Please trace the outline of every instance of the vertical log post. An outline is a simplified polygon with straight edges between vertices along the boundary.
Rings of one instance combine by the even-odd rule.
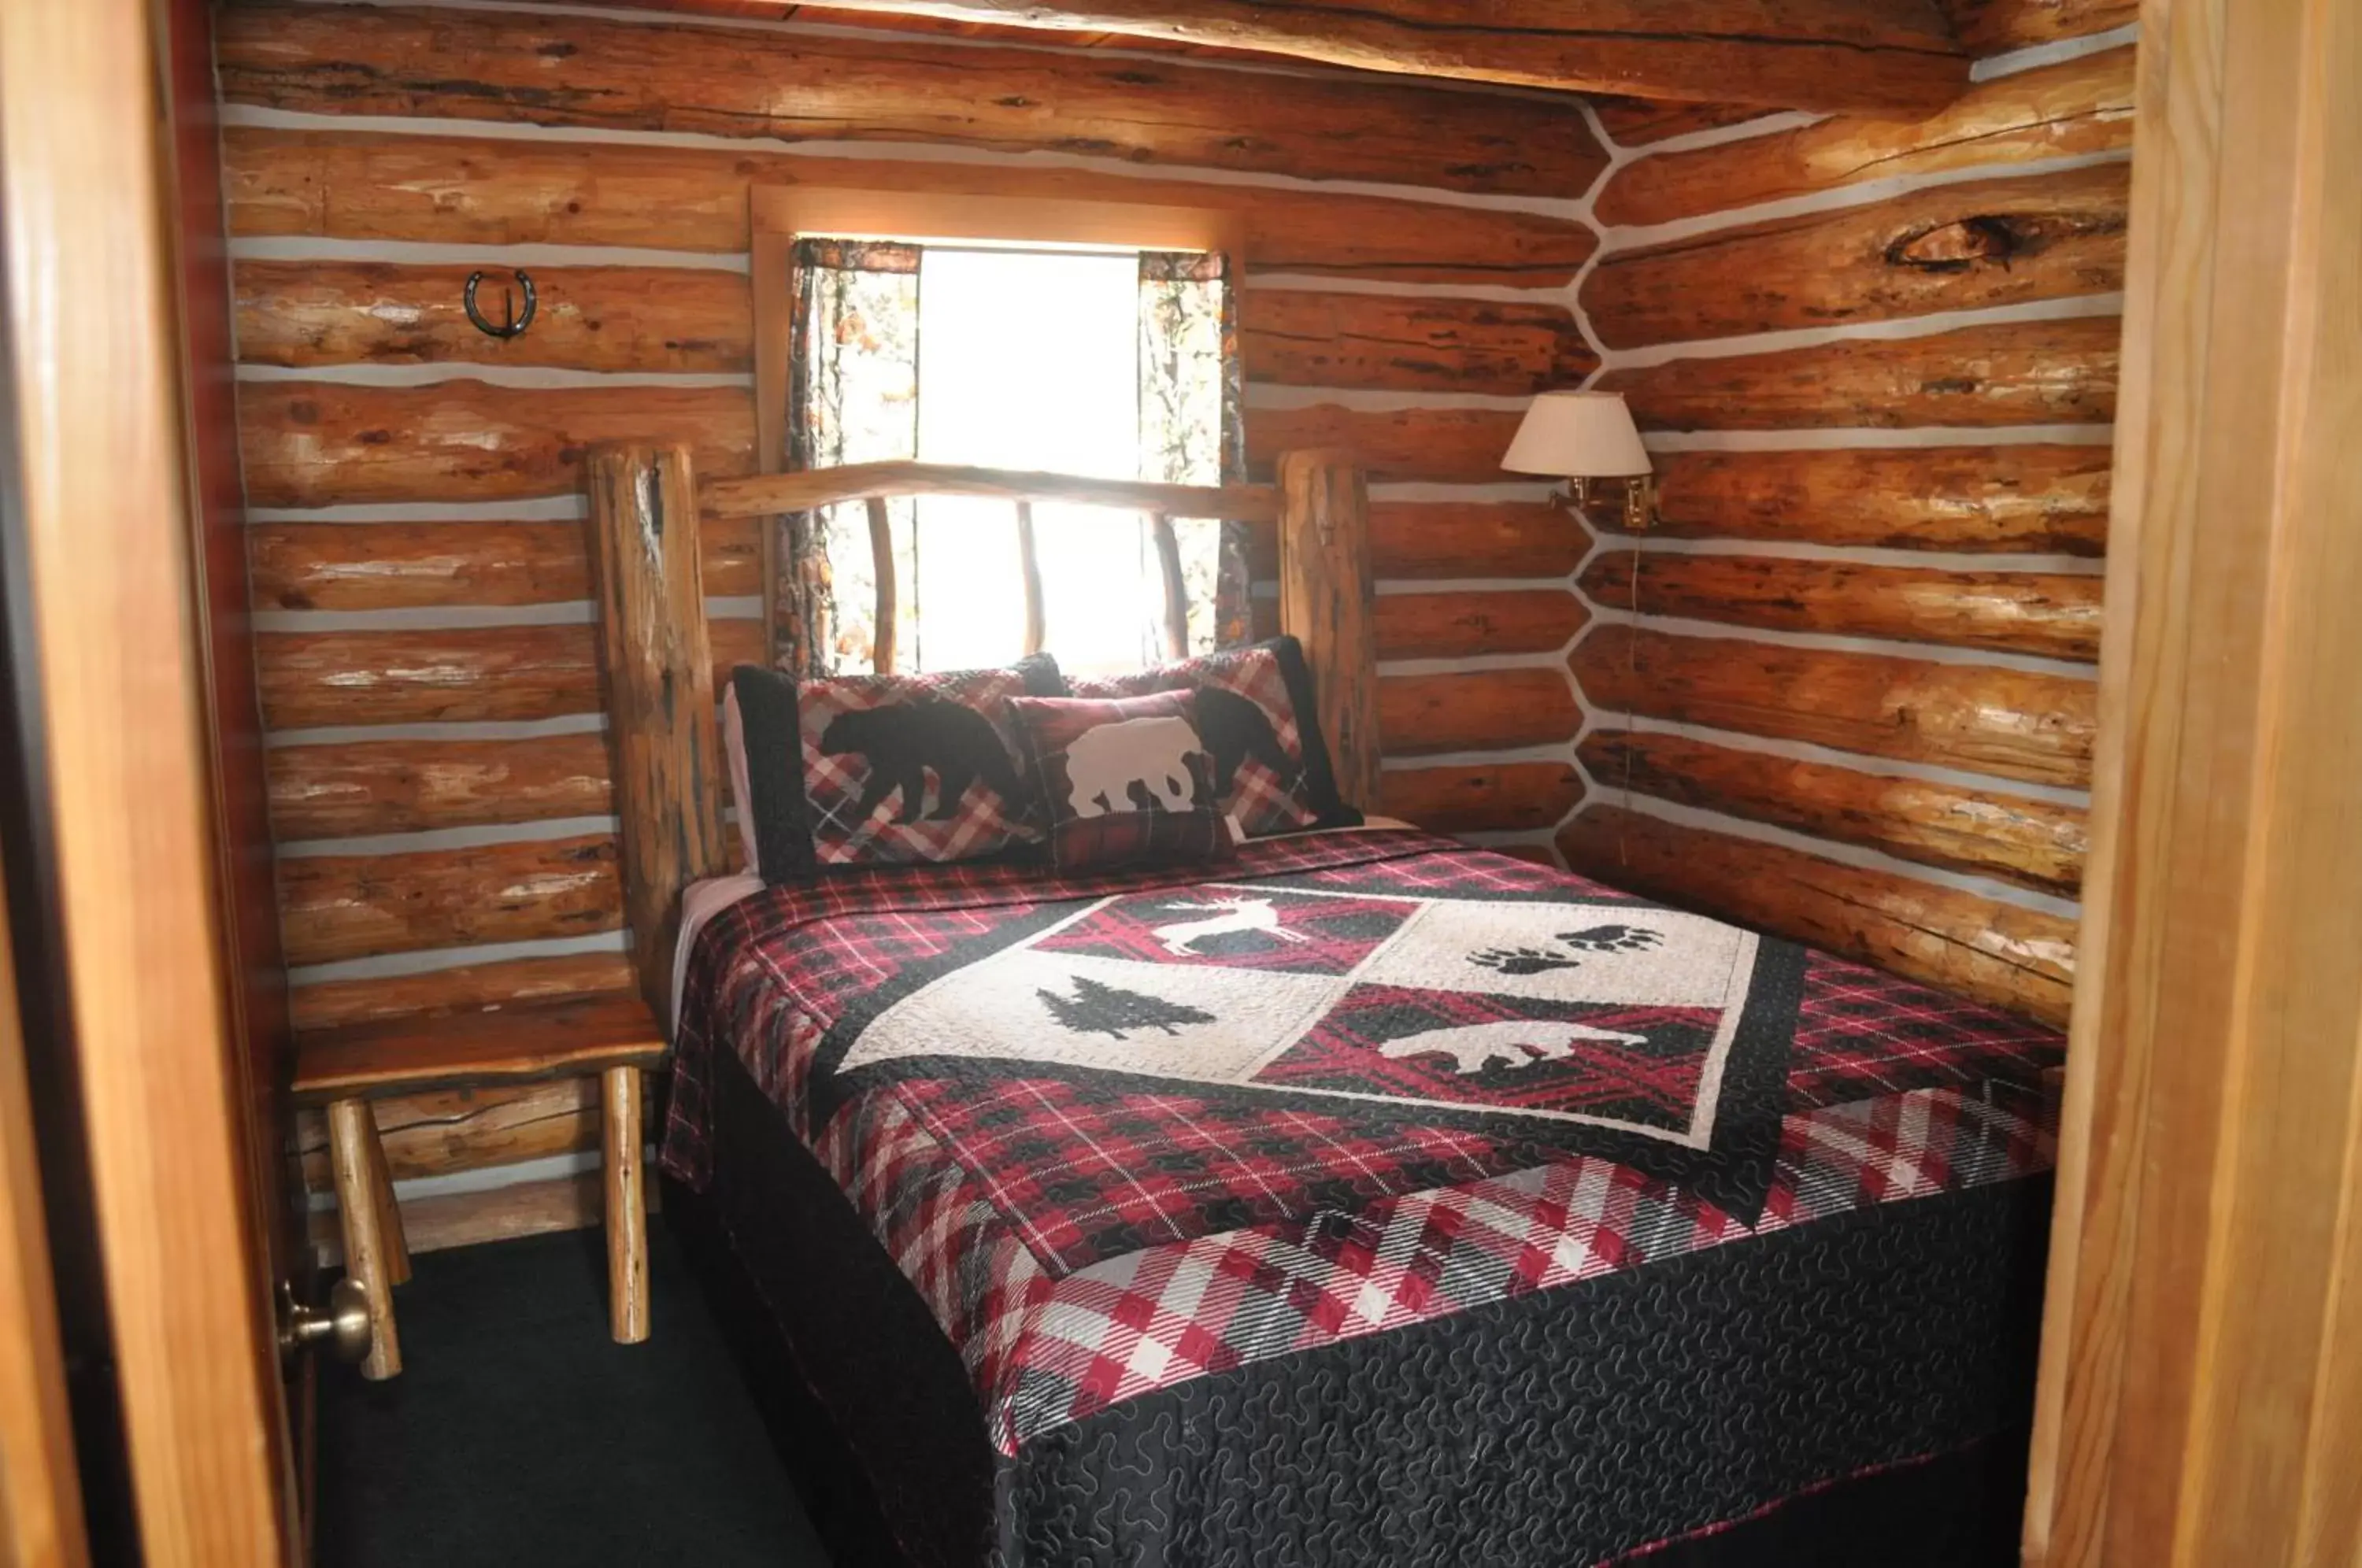
[[[1315,683],[1319,723],[1330,747],[1339,790],[1347,803],[1369,811],[1378,804],[1380,743],[1378,731],[1374,585],[1366,485],[1350,453],[1333,448],[1284,452],[1277,465],[1281,506],[1279,528],[1282,629],[1300,640]]]
[[[609,738],[622,832],[623,881],[634,963],[644,995],[660,1019],[668,1014],[671,967],[680,892],[689,882],[725,867],[721,796],[723,773],[700,563],[699,523],[690,459],[685,448],[624,446],[595,450],[588,461],[590,556],[600,614],[600,650],[608,692]]]
[[[1153,513],[1149,521],[1162,581],[1161,626],[1166,658],[1176,661],[1188,657],[1188,600],[1176,533],[1171,516]]]
[[[1032,502],[1021,498],[1015,502],[1015,516],[1022,581],[1023,625],[1023,653],[1029,656],[1042,651],[1046,639],[1046,615]]]
[[[610,1277],[611,1337],[618,1343],[643,1343],[650,1334],[641,1073],[635,1066],[609,1067],[602,1076],[602,1158],[604,1176],[604,1219]]]
[[[892,674],[896,668],[899,605],[889,503],[882,497],[871,497],[866,502],[875,583],[875,621],[873,635],[873,669],[877,674]]]

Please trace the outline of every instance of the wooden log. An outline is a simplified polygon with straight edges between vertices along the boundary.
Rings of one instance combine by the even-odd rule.
[[[450,1011],[513,1002],[525,1002],[626,988],[635,984],[627,957],[620,952],[518,959],[460,966],[414,974],[308,983],[291,990],[292,1022],[298,1029],[329,1027],[370,1019]]]
[[[1529,195],[1571,196],[1584,191],[1606,161],[1575,100],[1524,100],[1450,91],[1396,79],[1296,76],[1277,94],[1266,76],[1181,62],[936,41],[652,24],[647,21],[390,7],[333,10],[241,6],[225,12],[215,36],[222,98],[304,112],[471,119],[608,129],[678,131],[779,141],[910,142],[1002,152],[1087,152],[1140,165],[1209,168]]]
[[[1613,144],[1636,149],[1679,136],[1729,127],[1764,116],[1768,111],[1759,105],[1699,103],[1602,94],[1588,95],[1597,122]]]
[[[909,15],[838,10],[820,6],[800,6],[793,16],[807,22],[940,38],[956,37],[1041,48],[1116,49],[1230,64],[1296,65],[1288,56],[1196,42],[1182,39],[1126,35],[1104,31],[1062,31],[1053,39],[1022,22],[975,21],[915,12]],[[665,11],[679,15],[699,15],[741,20],[778,18],[781,8],[777,0],[670,0]],[[597,0],[601,5],[626,10],[641,8],[624,0]]]
[[[530,719],[598,711],[600,701],[589,629],[576,624],[427,631],[265,634],[257,638],[258,677],[266,724],[274,731],[352,723]]]
[[[400,1205],[414,1253],[425,1253],[586,1229],[602,1224],[604,1211],[603,1177],[597,1170],[536,1180],[513,1180],[497,1187],[407,1199]],[[322,1224],[323,1215],[313,1216],[311,1241],[324,1267],[341,1263],[341,1246],[332,1224]],[[652,1187],[646,1192],[650,1211],[660,1209],[661,1188]]]
[[[1592,778],[1609,794],[1634,790],[1680,803],[1880,851],[1915,862],[1994,878],[2071,899],[2079,892],[2089,840],[2084,811],[2029,797],[1804,761],[1666,734],[1614,729],[1612,722],[1585,737],[1578,751]]]
[[[1937,0],[1960,43],[1973,53],[1985,54],[2098,33],[2136,22],[2139,9],[2137,0]]]
[[[1468,673],[1385,677],[1378,682],[1379,722],[1388,756],[1516,749],[1571,741],[1583,722],[1572,688],[1557,668],[1492,670]]]
[[[1573,15],[1551,0],[1499,0],[1477,9],[1455,0],[1312,0],[1275,6],[1242,0],[1040,0],[1024,7],[1025,25],[1065,30],[1104,30],[1286,54],[1359,69],[1499,83],[1566,91],[1596,91],[1717,102],[1732,97],[1794,108],[1926,110],[1955,96],[1966,80],[1966,66],[1939,12],[1914,0],[1871,8],[1839,0],[1805,0],[1770,7],[1742,0],[1693,0],[1672,17],[1653,0],[1596,0]],[[838,9],[1005,21],[1005,0],[836,0]]]
[[[2099,557],[2105,551],[2113,451],[2104,445],[2023,445],[1883,449],[1657,453],[1658,506],[1650,531],[1661,536],[1765,540],[1849,547]],[[1589,522],[1604,531],[1621,531],[1621,509],[1604,509]]]
[[[272,633],[258,636],[258,673],[266,722],[274,730],[371,723],[538,719],[602,711],[592,628],[580,625],[530,625],[434,631]],[[740,662],[761,662],[761,622],[720,619],[712,624],[717,680]]]
[[[1366,487],[1350,455],[1332,449],[1289,450],[1279,461],[1282,628],[1300,641],[1311,673],[1319,722],[1328,742],[1339,794],[1347,805],[1364,809],[1378,798],[1382,737],[1375,663],[1374,591],[1371,570]]]
[[[398,952],[578,935],[614,930],[624,923],[617,842],[612,834],[394,855],[285,856],[279,863],[280,905],[289,964],[301,966]]]
[[[1601,624],[1578,646],[1570,660],[1587,703],[1596,711],[1633,714],[2059,786],[2082,787],[2090,782],[2096,698],[2093,682],[2065,677],[2003,668],[1672,634],[1619,624]]]
[[[699,579],[699,514],[693,473],[686,448],[624,446],[595,451],[588,463],[589,535],[600,615],[600,664],[608,695],[608,737],[622,827],[623,897],[643,995],[658,1016],[668,1016],[680,892],[690,882],[723,870],[723,780],[728,772],[718,731],[714,659]],[[873,547],[885,536],[882,610],[891,611],[891,542],[881,503],[871,512]],[[890,670],[891,619],[878,629]]]
[[[370,1107],[392,1177],[401,1180],[491,1167],[598,1147],[598,1096],[594,1079],[576,1077],[520,1085],[433,1090],[371,1100]],[[306,1110],[296,1117],[296,1152],[307,1188],[324,1191],[330,1182],[324,1115]]]
[[[1788,216],[1611,254],[1591,272],[1582,293],[1587,318],[1603,342],[1617,348],[1868,321],[2116,292],[2123,287],[2129,163],[2115,162],[2047,174],[1938,185],[1865,205]]]
[[[1083,505],[1119,511],[1160,511],[1175,517],[1269,521],[1278,517],[1278,492],[1269,483],[1198,486],[905,460],[883,460],[823,469],[767,473],[701,483],[699,498],[707,517],[760,516],[882,497],[955,495]]]
[[[472,502],[572,493],[580,487],[580,459],[590,446],[609,441],[677,439],[691,443],[701,472],[718,477],[747,473],[754,468],[753,401],[750,391],[734,387],[513,388],[461,379],[408,387],[299,381],[250,383],[240,389],[240,435],[248,499],[252,505],[295,507],[360,502]]]
[[[602,1141],[606,1237],[609,1268],[611,1336],[618,1344],[645,1342],[650,1332],[647,1267],[646,1197],[642,1130],[641,1068],[624,1066],[609,1069],[602,1077]]]
[[[1680,825],[1631,811],[1594,805],[1559,834],[1557,845],[1573,870],[1672,905],[1734,921],[1977,1000],[2020,1012],[2054,1026],[2063,1025],[2071,1001],[2076,932],[2074,922],[1893,873],[1858,868],[1785,848]]]
[[[1152,544],[1158,561],[1161,586],[1159,623],[1165,658],[1174,662],[1185,659],[1189,656],[1188,594],[1177,536],[1171,516],[1154,513],[1149,519]],[[1363,526],[1365,538],[1366,515],[1364,511]]]
[[[1993,79],[1978,84],[1935,114],[1920,119],[1841,116],[1757,138],[1644,157],[1624,166],[1599,194],[1595,207],[1601,223],[1641,226],[1735,209],[1875,180],[2122,150],[2131,144],[2134,49],[2125,47]]]
[[[889,501],[881,497],[870,497],[865,504],[874,580],[873,624],[873,671],[888,675],[896,671],[899,623],[899,599],[896,560]]]
[[[348,610],[535,604],[579,602],[590,597],[589,563],[579,522],[522,523],[487,522],[351,524],[250,524],[250,592],[256,606],[292,610]],[[710,596],[752,597],[761,591],[760,532],[754,519],[715,520],[701,531],[703,591]]]
[[[1387,770],[1382,774],[1378,811],[1438,833],[1532,831],[1557,826],[1583,798],[1583,785],[1574,768],[1563,763],[1511,763]]]
[[[403,1205],[415,1252],[431,1252],[590,1228],[602,1222],[603,1180],[599,1172],[586,1173],[519,1182],[481,1191],[447,1194],[412,1200]]]
[[[1576,384],[1598,366],[1597,357],[1579,333],[1573,314],[1562,304],[1249,288],[1239,296],[1241,352],[1245,377],[1253,381],[1286,385],[1526,395],[1555,386]]]
[[[495,741],[407,740],[281,746],[267,753],[271,828],[279,843],[609,814],[615,810],[605,740],[596,733]]]
[[[1544,503],[1426,502],[1374,502],[1372,515],[1374,564],[1380,580],[1563,578],[1573,570],[1592,543],[1580,520],[1562,507]]]
[[[1250,472],[1267,475],[1284,452],[1323,447],[1348,450],[1371,481],[1499,482],[1511,478],[1501,471],[1501,459],[1522,417],[1518,413],[1484,409],[1415,408],[1371,411],[1322,404],[1297,408],[1248,407],[1245,423]]]
[[[1591,547],[1591,536],[1577,513],[1559,504],[1381,501],[1371,503],[1374,574],[1380,580],[1512,579],[1559,580],[1571,574]],[[1256,526],[1250,535],[1249,569],[1258,581],[1277,577],[1276,527]]]
[[[299,368],[343,364],[477,362],[613,371],[745,372],[752,369],[752,301],[745,276],[711,269],[641,267],[533,267],[537,308],[531,330],[505,340],[481,333],[467,319],[462,302],[471,266],[308,259],[300,261],[241,259],[233,271],[239,361]],[[508,271],[490,266],[483,285],[484,305],[497,316],[500,287],[510,282]]]
[[[1022,498],[1014,502],[1014,516],[1021,567],[1023,624],[1022,652],[1028,656],[1043,651],[1046,639],[1046,607],[1032,502]],[[1275,519],[1270,530],[1275,540],[1276,525]]]
[[[1552,652],[1564,647],[1588,620],[1587,612],[1573,594],[1558,588],[1529,591],[1381,595],[1374,603],[1378,655],[1385,658],[1442,658],[1518,653]]]
[[[1588,225],[1544,215],[1288,189],[1147,180],[1075,170],[824,158],[690,148],[229,127],[224,132],[228,218],[232,233],[481,245],[542,243],[652,247],[709,252],[742,252],[750,248],[749,187],[803,184],[897,191],[956,189],[967,194],[1056,197],[1207,208],[1238,215],[1251,266],[1263,271],[1406,281],[1551,288],[1567,284],[1598,243]]]
[[[1636,419],[1647,429],[1898,428],[1923,425],[1980,426],[2110,423],[2114,417],[2122,322],[2108,316],[1981,326],[1903,340],[1852,339],[1801,348],[1719,358],[1693,358],[1611,371],[1595,383],[1601,390],[1624,392]]]
[[[2103,579],[2092,575],[1915,569],[1820,559],[1611,550],[1595,557],[1582,577],[1583,591],[1596,603],[1646,614],[1783,630],[1915,641],[2092,662],[2099,657]]]

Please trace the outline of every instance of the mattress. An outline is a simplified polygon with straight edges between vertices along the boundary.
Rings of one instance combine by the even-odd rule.
[[[2055,1032],[1816,952],[1408,829],[1258,841],[1220,869],[1057,878],[1036,867],[974,866],[855,872],[743,897],[707,917],[688,955],[662,1161],[692,1188],[739,1178],[728,1223],[767,1297],[851,1346],[899,1333],[914,1343],[883,1362],[960,1385],[916,1394],[900,1372],[848,1386],[844,1347],[811,1379],[857,1430],[869,1403],[902,1411],[869,1453],[916,1558],[1011,1563],[1605,1562],[1727,1528],[1837,1482],[1962,1452],[2020,1421],[2029,1397],[2055,1113],[2044,1077],[2062,1053]],[[800,1256],[759,1233],[793,1223]]]

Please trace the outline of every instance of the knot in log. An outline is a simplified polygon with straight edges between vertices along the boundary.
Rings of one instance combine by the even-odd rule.
[[[1962,272],[1981,262],[1998,261],[2005,267],[2010,259],[2026,248],[2027,238],[2010,219],[1992,215],[1977,215],[1904,235],[1889,246],[1885,256],[1889,265],[1935,272]]]

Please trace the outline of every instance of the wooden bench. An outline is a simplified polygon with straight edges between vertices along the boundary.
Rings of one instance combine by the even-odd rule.
[[[347,1269],[366,1292],[376,1339],[362,1373],[372,1380],[392,1377],[402,1368],[390,1291],[411,1273],[402,1224],[370,1101],[424,1090],[497,1086],[596,1073],[602,1077],[605,1210],[613,1336],[619,1343],[640,1343],[649,1333],[641,1072],[660,1063],[666,1053],[665,1034],[646,1004],[636,996],[617,993],[458,1014],[382,1021],[308,1032],[300,1037],[292,1090],[297,1104],[326,1106]]]

